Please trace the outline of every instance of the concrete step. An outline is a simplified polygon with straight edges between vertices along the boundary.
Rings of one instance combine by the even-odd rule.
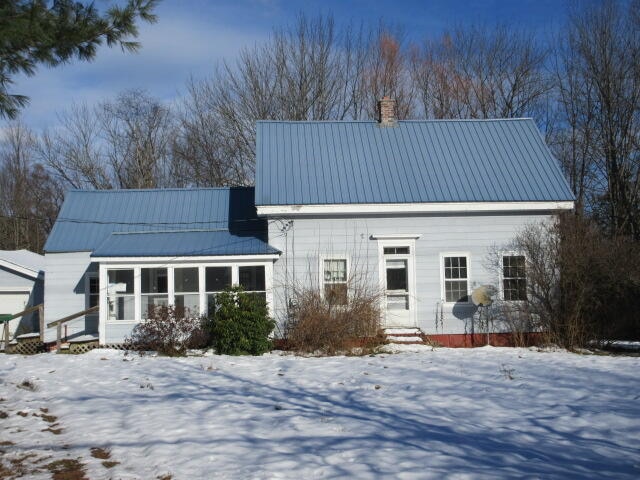
[[[396,328],[388,328],[384,329],[384,333],[388,342],[398,344],[424,344],[422,332],[419,328],[411,327],[402,328],[398,327]]]
[[[394,343],[412,343],[410,344],[419,343],[423,343],[423,341],[422,337],[416,336],[387,336],[386,338],[389,342]]]
[[[420,336],[422,333],[419,328],[387,328],[383,330],[385,335],[398,336]]]

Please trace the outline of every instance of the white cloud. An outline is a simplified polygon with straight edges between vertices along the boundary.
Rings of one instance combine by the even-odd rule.
[[[55,123],[55,114],[70,107],[74,102],[91,104],[113,96],[124,89],[133,88],[143,88],[155,96],[165,100],[170,100],[176,97],[190,76],[202,77],[211,72],[217,61],[233,58],[243,46],[250,46],[265,39],[269,32],[264,30],[252,30],[225,25],[220,17],[216,23],[209,15],[199,17],[197,12],[177,14],[169,10],[159,12],[159,21],[155,25],[142,25],[139,38],[143,48],[136,54],[124,53],[118,48],[101,48],[95,60],[89,63],[75,62],[55,68],[41,68],[34,77],[19,77],[12,89],[13,92],[27,95],[31,98],[30,105],[22,112],[22,120],[32,127],[43,128]]]

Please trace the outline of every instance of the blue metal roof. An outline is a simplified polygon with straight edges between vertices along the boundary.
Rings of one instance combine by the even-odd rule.
[[[557,161],[552,155],[532,119],[505,119],[501,120],[447,120],[401,121],[392,127],[381,127],[377,122],[345,121],[312,122],[260,121],[257,126],[256,205],[299,205],[322,204],[526,201],[573,201],[574,197]]]
[[[123,190],[75,190],[68,192],[58,217],[45,245],[45,252],[94,251],[97,247],[106,248],[108,238],[115,232],[153,232],[199,230],[227,231],[230,236],[251,237],[263,242],[267,241],[267,225],[265,220],[257,218],[254,203],[254,189],[245,187],[228,188]],[[184,255],[183,251],[198,248],[169,243],[167,237],[157,236],[158,242],[153,244],[154,256],[167,255]],[[126,239],[113,240],[119,249],[125,243],[131,248],[131,240],[151,241],[153,237],[144,237],[137,235]],[[260,254],[264,249],[257,243],[246,243],[257,247],[255,252],[246,251],[247,254]],[[188,235],[189,239],[197,239],[202,242],[201,235]],[[208,232],[214,237],[214,232]]]
[[[109,235],[105,241],[92,252],[92,257],[166,256],[169,251],[174,256],[216,256],[270,254],[279,254],[280,252],[255,236],[244,236],[234,235],[226,230],[222,231],[201,230],[197,231],[132,232],[115,232]]]

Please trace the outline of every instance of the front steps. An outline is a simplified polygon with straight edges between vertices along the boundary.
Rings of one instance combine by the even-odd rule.
[[[383,332],[387,341],[393,344],[425,344],[422,331],[418,328],[384,328]]]

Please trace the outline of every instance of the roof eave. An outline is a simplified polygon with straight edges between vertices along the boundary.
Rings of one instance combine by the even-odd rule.
[[[321,215],[325,216],[338,215],[381,214],[457,213],[496,212],[522,212],[545,211],[557,211],[572,210],[574,206],[574,200],[557,200],[553,201],[500,202],[440,202],[418,203],[401,203],[319,204],[287,205],[263,205],[257,206],[258,215],[264,217],[284,215],[289,216],[304,216]]]

